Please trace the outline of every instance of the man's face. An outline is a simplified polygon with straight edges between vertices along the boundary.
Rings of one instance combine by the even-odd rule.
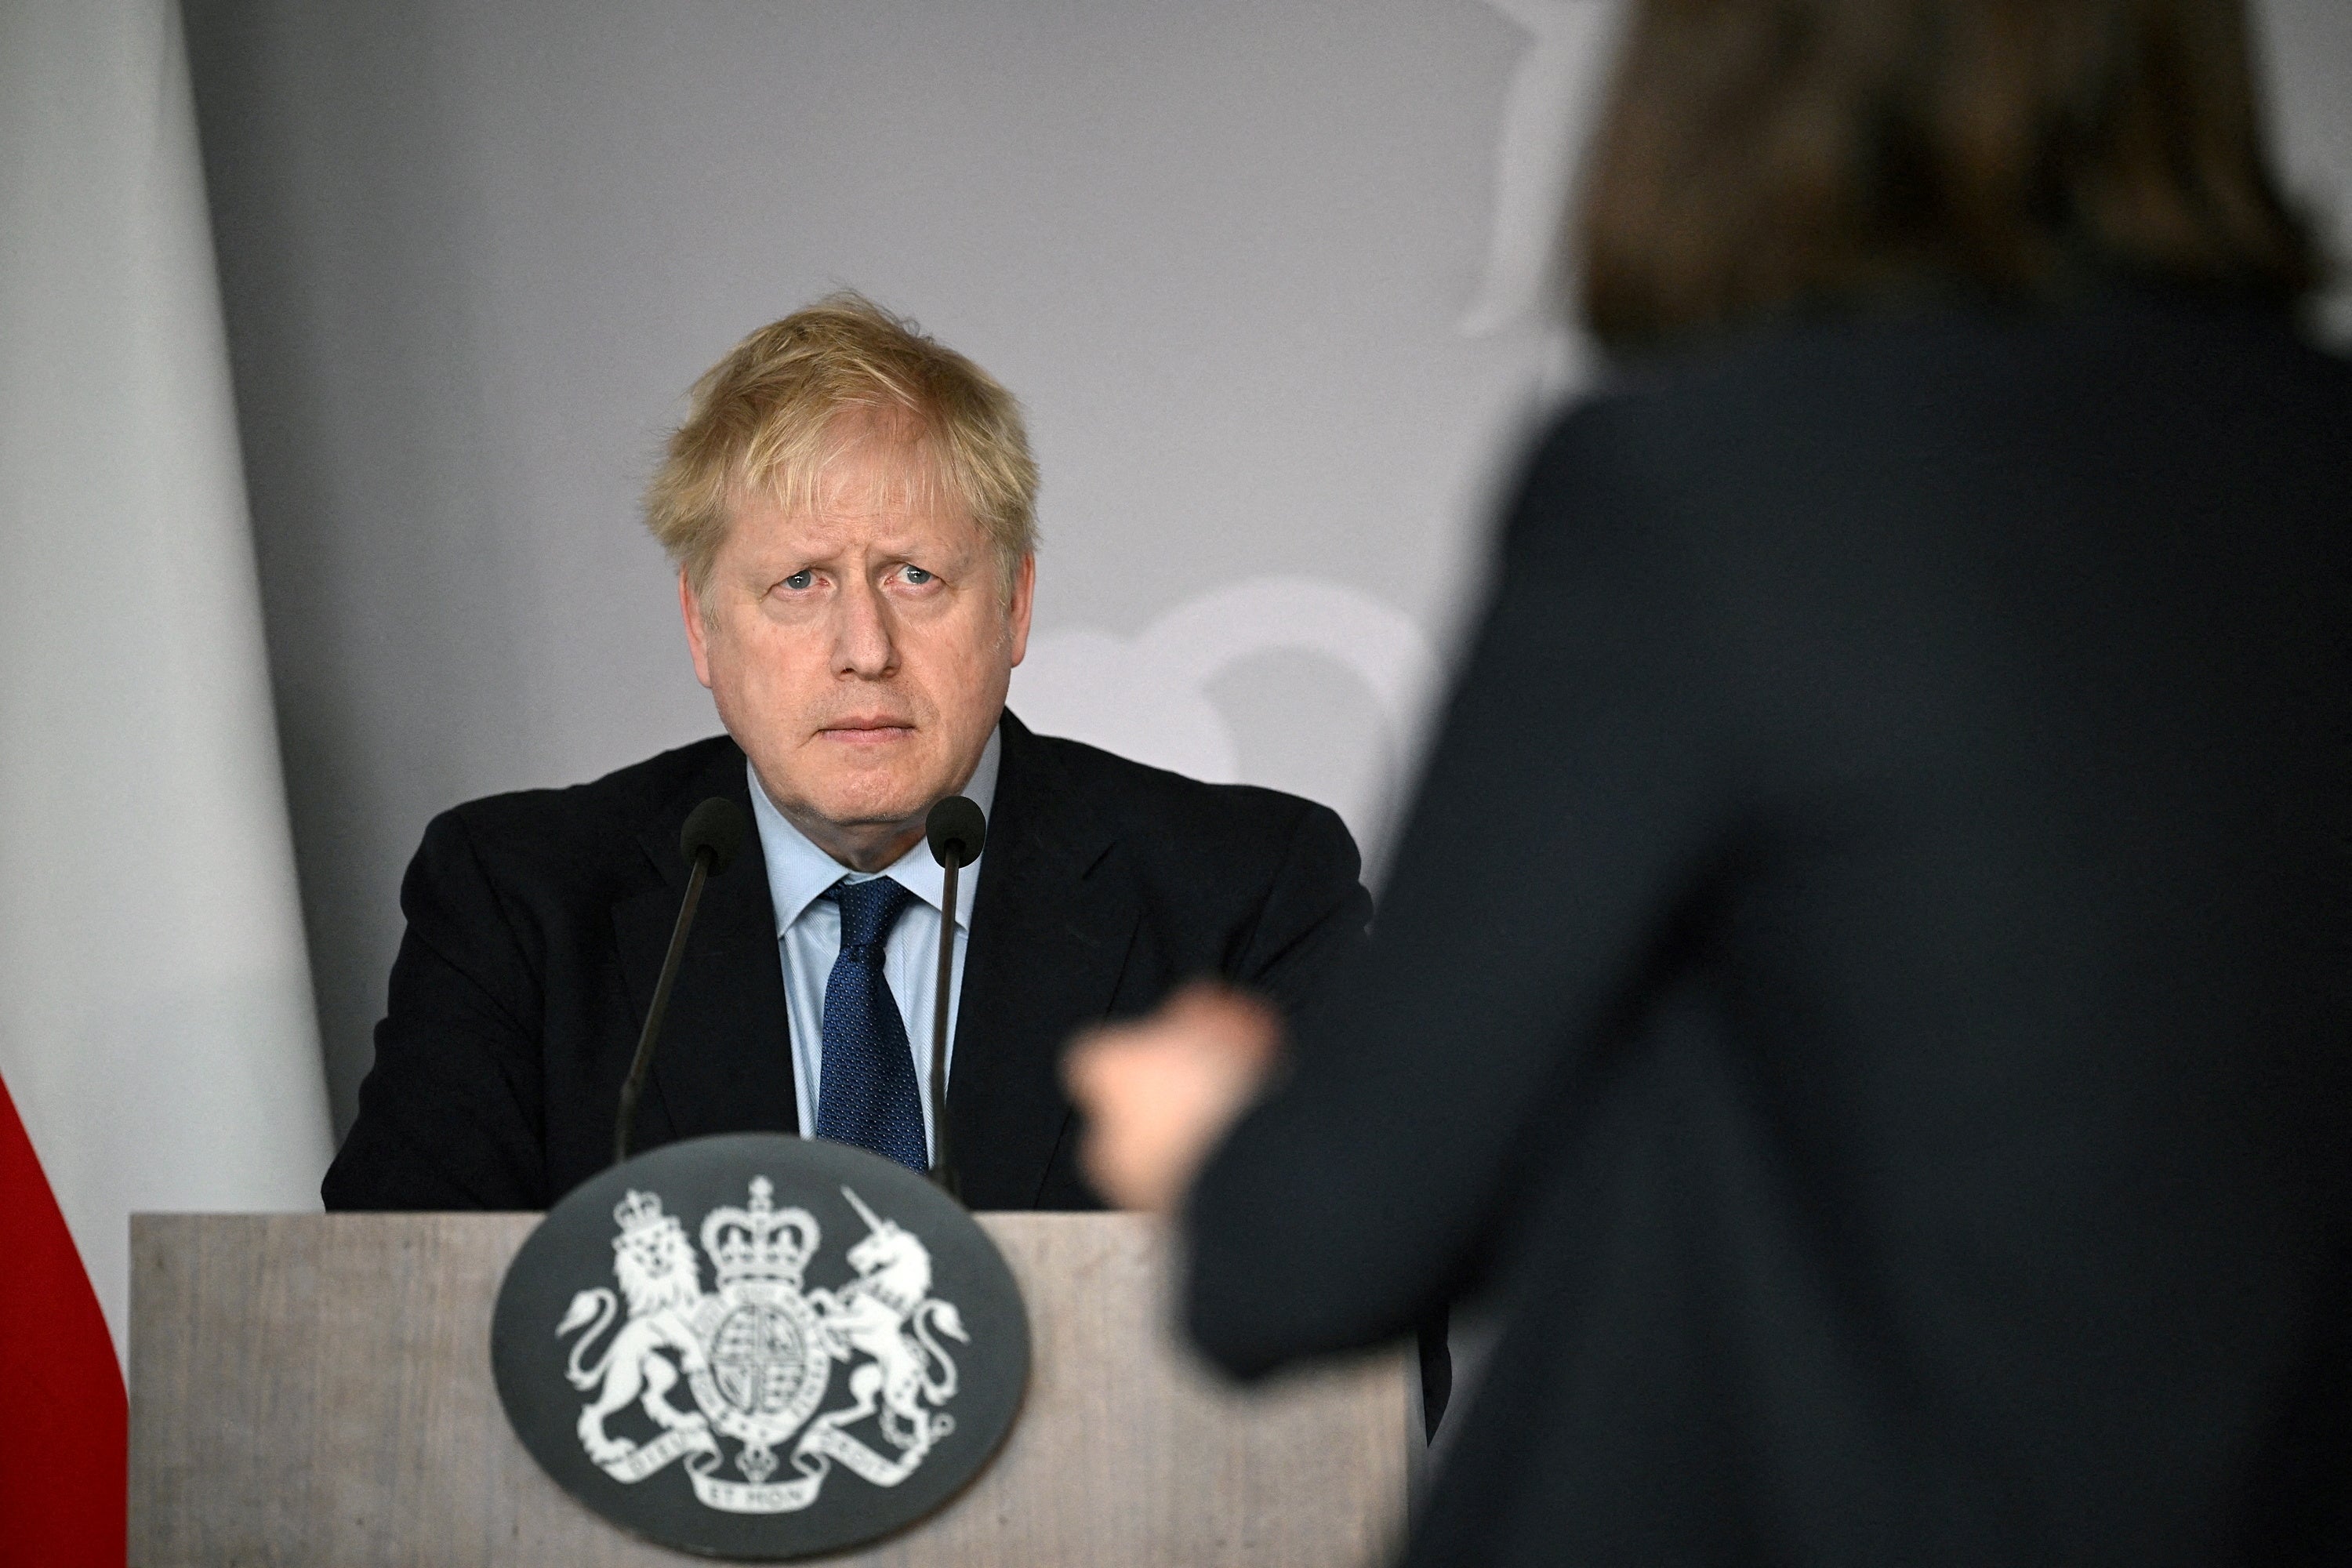
[[[908,483],[919,457],[886,431],[856,435],[827,467],[814,504],[790,511],[765,499],[740,503],[700,595],[680,574],[681,603],[697,673],[779,810],[818,846],[860,870],[887,867],[918,839],[929,805],[966,784],[1003,710],[1012,668],[1024,657],[1034,563],[1024,558],[1008,595],[995,550],[942,485]]]

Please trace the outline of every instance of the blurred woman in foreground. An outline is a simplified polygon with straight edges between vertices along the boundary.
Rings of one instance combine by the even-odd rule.
[[[2352,373],[2296,336],[2320,266],[2266,171],[2236,0],[1650,0],[1637,8],[1580,215],[1585,314],[1623,374],[1541,443],[1502,536],[1491,595],[1401,843],[1370,955],[1263,1081],[1274,1028],[1247,998],[1202,991],[1073,1054],[1097,1179],[1115,1200],[1183,1213],[1191,1332],[1236,1373],[1390,1339],[1467,1289],[1493,1293],[1509,1319],[1411,1548],[1416,1564],[2345,1561],[2352,1489]]]

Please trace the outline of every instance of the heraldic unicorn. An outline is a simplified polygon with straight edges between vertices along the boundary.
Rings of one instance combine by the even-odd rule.
[[[838,1290],[802,1289],[803,1270],[820,1247],[820,1225],[806,1209],[772,1206],[773,1184],[762,1175],[751,1181],[749,1208],[717,1207],[703,1219],[699,1238],[715,1271],[716,1289],[702,1289],[699,1262],[677,1217],[664,1213],[658,1194],[630,1190],[615,1208],[614,1273],[620,1294],[601,1286],[578,1291],[555,1331],[559,1338],[578,1332],[566,1372],[573,1387],[593,1396],[579,1413],[577,1434],[590,1458],[614,1479],[633,1485],[680,1458],[703,1505],[733,1513],[782,1513],[814,1503],[835,1460],[875,1486],[897,1487],[955,1426],[940,1408],[956,1395],[957,1368],[937,1336],[970,1342],[957,1307],[931,1296],[931,1256],[918,1237],[875,1212],[848,1186],[840,1189],[868,1230],[845,1254],[856,1277]],[[634,1404],[662,1430],[644,1444],[607,1433],[606,1421]],[[846,1403],[822,1414],[835,1363],[849,1363]],[[739,1445],[732,1463],[742,1480],[724,1478],[725,1436]],[[880,1448],[851,1430],[870,1418]],[[673,1398],[683,1378],[696,1407],[684,1408]],[[792,1477],[773,1480],[786,1445]]]

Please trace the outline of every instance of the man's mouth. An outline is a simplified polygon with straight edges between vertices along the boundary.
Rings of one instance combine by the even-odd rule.
[[[832,721],[819,731],[820,738],[838,743],[866,745],[888,743],[910,737],[916,731],[911,722],[890,716],[860,716]]]

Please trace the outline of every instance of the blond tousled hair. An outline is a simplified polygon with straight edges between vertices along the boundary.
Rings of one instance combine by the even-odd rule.
[[[971,519],[997,553],[1003,584],[1008,589],[1023,560],[1034,551],[1037,472],[1017,401],[977,364],[857,293],[845,289],[752,332],[696,383],[688,416],[672,436],[646,496],[646,526],[700,595],[735,507],[747,496],[766,495],[789,510],[814,502],[828,459],[856,440],[875,436],[904,443],[912,458],[904,473],[908,500],[936,500],[940,486]]]

